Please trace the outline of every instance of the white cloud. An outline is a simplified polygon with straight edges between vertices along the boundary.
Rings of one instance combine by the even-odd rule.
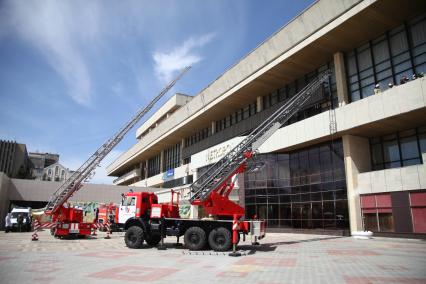
[[[99,33],[99,8],[96,2],[62,1],[42,1],[28,0],[26,1],[9,1],[5,3],[2,15],[6,17],[7,29],[15,32],[22,38],[38,49],[52,67],[62,78],[65,82],[68,88],[68,93],[78,104],[87,105],[90,103],[91,89],[91,80],[88,66],[84,57],[84,52],[88,47],[92,46]]]
[[[160,52],[158,51],[154,52],[153,57],[155,64],[154,69],[158,79],[167,82],[171,80],[174,72],[182,69],[187,66],[200,62],[203,58],[195,53],[194,54],[194,49],[201,47],[208,43],[212,40],[215,35],[214,33],[210,33],[199,37],[192,37],[185,41],[182,45],[175,47],[172,51],[168,52]]]

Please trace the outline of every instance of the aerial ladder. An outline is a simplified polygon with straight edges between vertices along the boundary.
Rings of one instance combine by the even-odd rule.
[[[313,98],[318,90],[322,90],[321,85],[327,81],[331,71],[327,70],[308,84],[299,92],[287,101],[267,119],[257,127],[240,143],[221,159],[209,168],[189,187],[189,202],[193,205],[200,205],[213,218],[191,219],[181,218],[179,214],[179,204],[173,203],[173,190],[170,204],[159,204],[155,193],[145,192],[129,192],[123,195],[118,223],[123,224],[123,228],[126,232],[124,238],[126,245],[130,248],[141,248],[145,241],[149,247],[161,243],[158,249],[163,248],[163,238],[167,236],[176,236],[179,244],[179,237],[184,236],[185,246],[191,250],[200,250],[205,248],[208,242],[210,248],[216,251],[227,251],[233,245],[234,255],[239,236],[251,235],[255,240],[262,239],[265,235],[265,220],[241,218],[245,215],[244,208],[229,200],[229,195],[234,187],[234,177],[238,174],[245,172],[248,168],[248,161],[254,157],[260,146],[292,116],[304,107],[309,100]]]
[[[78,223],[82,223],[82,210],[71,208],[65,205],[69,198],[83,186],[83,182],[86,182],[94,176],[96,167],[98,167],[100,163],[108,154],[123,138],[130,129],[146,114],[150,111],[157,101],[167,93],[175,84],[190,68],[190,65],[181,71],[176,78],[171,81],[145,108],[142,109],[113,136],[100,146],[92,156],[88,159],[53,193],[44,210],[45,214],[52,216],[52,221],[56,223],[56,235],[61,236],[68,235],[72,233],[79,235],[83,235],[90,234],[90,225],[86,224],[80,227]]]
[[[193,182],[189,189],[189,200],[192,205],[199,205],[203,206],[208,214],[219,216],[232,216],[236,214],[242,217],[245,213],[244,208],[229,200],[229,196],[234,186],[234,178],[237,174],[245,172],[247,168],[247,161],[254,157],[261,145],[269,138],[286,122],[295,114],[305,106],[305,105],[328,79],[331,74],[331,70],[327,70],[317,75],[319,76],[308,84],[294,96],[287,101],[268,118],[251,132],[247,137],[222,158],[210,167]]]

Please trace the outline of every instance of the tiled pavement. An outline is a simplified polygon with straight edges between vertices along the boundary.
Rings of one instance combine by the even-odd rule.
[[[31,242],[31,233],[8,233],[0,232],[0,283],[138,283],[253,283],[266,284],[289,283],[345,283],[349,284],[368,283],[402,283],[407,284],[426,283],[426,241],[420,240],[376,238],[369,240],[358,240],[353,238],[296,234],[269,234],[261,242],[261,246],[252,246],[248,240],[240,245],[239,249],[245,255],[237,258],[231,257],[224,253],[214,253],[209,251],[191,252],[183,248],[173,246],[174,238],[166,239],[168,250],[160,251],[155,248],[146,248],[132,251],[124,246],[123,234],[113,234],[111,239],[104,239],[102,233],[96,238],[73,240],[60,240],[52,238],[46,230],[41,233],[39,242]]]

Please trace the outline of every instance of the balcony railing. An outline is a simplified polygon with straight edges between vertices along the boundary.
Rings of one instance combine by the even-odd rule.
[[[139,177],[140,177],[140,173],[141,173],[140,169],[135,169],[119,177],[112,182],[115,184],[120,184],[132,178]]]

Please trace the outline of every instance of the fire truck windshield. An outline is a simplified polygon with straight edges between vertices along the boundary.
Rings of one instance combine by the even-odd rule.
[[[122,205],[125,206],[134,206],[135,204],[135,197],[125,197],[122,201]]]

